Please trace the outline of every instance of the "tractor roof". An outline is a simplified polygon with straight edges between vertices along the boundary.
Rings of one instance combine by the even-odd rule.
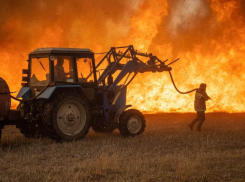
[[[40,53],[44,54],[59,53],[79,53],[77,54],[82,53],[93,53],[90,49],[74,48],[55,48],[52,47],[48,48],[40,48],[36,49],[32,52],[29,54],[40,54]]]

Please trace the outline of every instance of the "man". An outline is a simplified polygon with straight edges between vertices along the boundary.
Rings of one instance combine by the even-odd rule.
[[[64,65],[64,59],[62,57],[58,57],[57,59],[57,63],[54,67],[54,77],[55,81],[62,81],[66,82],[66,74],[64,70],[63,63]]]
[[[198,133],[199,132],[201,131],[201,127],[203,123],[205,120],[206,103],[205,102],[210,99],[212,99],[207,95],[206,90],[206,84],[202,83],[201,83],[199,88],[196,92],[195,97],[194,107],[196,112],[197,112],[197,117],[188,125],[192,131],[193,129],[194,124],[198,122],[197,129]]]

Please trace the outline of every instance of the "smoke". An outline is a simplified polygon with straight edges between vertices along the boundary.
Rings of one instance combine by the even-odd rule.
[[[205,0],[198,0],[194,1],[190,0],[168,0],[168,16],[162,17],[162,21],[158,29],[158,33],[155,37],[150,48],[151,51],[158,51],[155,47],[164,45],[171,45],[172,49],[171,53],[166,53],[168,57],[173,58],[177,56],[180,51],[184,52],[193,50],[198,45],[208,44],[211,39],[216,39],[220,36],[219,31],[219,29],[216,18],[212,13],[211,7],[209,2]]]
[[[210,12],[210,8],[208,4],[205,0],[194,0],[196,1],[190,0],[177,0],[175,1],[169,1],[171,14],[170,12],[170,19],[168,24],[168,28],[169,34],[171,34],[174,36],[181,33],[181,31],[186,31],[194,29],[196,25],[196,23],[201,21],[209,16]]]
[[[111,46],[118,37],[123,36],[128,33],[130,16],[137,8],[139,1],[132,2],[120,0],[116,1],[112,0],[99,0],[89,1],[83,0],[61,1],[52,1],[46,0],[38,1],[22,0],[24,1],[10,0],[2,0],[0,7],[0,47],[8,50],[11,49],[27,49],[28,51],[34,48],[46,46],[83,47],[99,47],[99,45],[103,45],[103,47]]]

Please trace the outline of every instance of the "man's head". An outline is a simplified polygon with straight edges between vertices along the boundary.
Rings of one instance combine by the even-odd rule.
[[[63,66],[64,62],[64,59],[62,57],[58,57],[57,60],[57,65],[62,66]]]
[[[200,91],[201,90],[207,91],[206,90],[207,85],[205,83],[201,83],[199,89],[200,87]]]

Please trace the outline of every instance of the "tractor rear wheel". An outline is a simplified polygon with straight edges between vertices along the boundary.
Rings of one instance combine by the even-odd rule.
[[[120,133],[124,136],[134,136],[142,134],[144,132],[146,125],[146,121],[144,115],[138,110],[134,109],[131,109],[124,111],[119,118],[119,129]]]
[[[89,108],[85,100],[81,99],[78,94],[69,94],[68,96],[62,95],[55,99],[47,105],[47,106],[44,113],[44,122],[47,129],[48,135],[52,138],[58,140],[62,140],[71,141],[79,139],[85,137],[85,136],[88,132],[90,125],[90,120],[91,116],[90,115]]]

